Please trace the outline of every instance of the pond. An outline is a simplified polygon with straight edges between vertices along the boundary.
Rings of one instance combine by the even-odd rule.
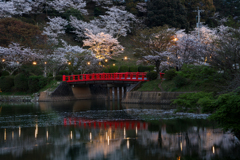
[[[77,159],[86,160],[102,159],[107,160],[123,160],[127,159],[136,160],[157,159],[161,160],[204,159],[208,160],[213,159],[238,159],[240,156],[240,142],[234,135],[228,132],[224,132],[219,128],[215,122],[211,122],[206,118],[210,115],[204,114],[193,114],[179,113],[175,114],[173,109],[166,105],[127,104],[123,104],[116,102],[101,100],[83,100],[79,101],[57,102],[44,102],[36,104],[26,103],[5,103],[0,104],[0,159],[3,160],[49,160],[73,160]]]

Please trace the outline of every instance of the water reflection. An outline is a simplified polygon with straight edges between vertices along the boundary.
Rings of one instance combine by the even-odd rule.
[[[240,155],[239,149],[240,145],[238,140],[233,134],[225,133],[215,127],[215,124],[206,120],[198,119],[162,119],[143,121],[145,106],[138,105],[126,107],[119,105],[119,109],[104,105],[104,102],[77,101],[79,102],[59,103],[43,103],[38,106],[3,106],[0,118],[0,159],[51,159],[55,160],[68,159],[135,159],[143,160],[148,159],[229,159],[237,159]],[[156,113],[157,107],[149,106],[148,113],[152,110]],[[132,113],[132,109],[138,114]],[[98,102],[100,106],[93,106],[97,104]]]

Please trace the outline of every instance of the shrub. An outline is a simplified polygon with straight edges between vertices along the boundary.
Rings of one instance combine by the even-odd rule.
[[[182,111],[195,112],[202,107],[203,107],[202,111],[207,112],[212,110],[211,106],[207,105],[210,104],[214,99],[214,97],[212,92],[210,93],[202,92],[198,92],[196,93],[192,93],[180,94],[182,95],[178,96],[178,99],[175,99],[172,104],[177,104],[178,106],[177,111]]]
[[[38,76],[43,75],[43,68],[39,65],[25,64],[21,66],[20,70],[25,73],[29,75],[34,75]]]
[[[55,77],[47,77],[47,82],[48,84],[55,79],[53,78]]]
[[[216,70],[213,70],[215,69],[208,67],[210,66],[201,65],[203,66],[195,65],[183,65],[182,69],[177,73],[183,77],[188,78],[191,80],[203,80],[207,81],[205,80],[210,80],[210,81],[215,79],[215,77],[219,75]]]
[[[138,69],[139,72],[142,72],[149,71],[149,70],[148,66],[139,66]]]
[[[172,80],[177,74],[175,70],[176,69],[169,69],[171,70],[167,70],[164,75],[165,80]]]
[[[129,67],[127,66],[120,66],[119,71],[120,72],[128,72],[129,71]]]
[[[10,92],[12,87],[14,86],[14,77],[12,76],[4,76],[0,78],[0,87],[1,91],[6,92]]]
[[[157,72],[153,71],[149,72],[147,74],[147,79],[151,81],[152,80],[158,79],[157,78],[158,75]]]
[[[118,72],[118,66],[113,66],[109,67],[109,73],[114,73]]]
[[[154,70],[154,66],[139,66],[138,69],[139,72],[144,72],[149,71],[147,72],[152,71]]]
[[[179,88],[187,84],[187,79],[179,75],[177,75],[177,76],[173,78],[174,83],[177,88]]]
[[[45,87],[47,85],[48,79],[48,78],[42,76],[38,76],[40,77],[39,80],[39,85],[40,89]]]
[[[62,81],[62,75],[57,75],[55,78],[55,80],[60,81]]]
[[[58,72],[58,75],[70,75],[70,71],[66,70],[62,70]]]
[[[31,93],[37,92],[38,91],[42,88],[45,87],[48,81],[48,78],[46,78],[42,76],[30,76],[28,79],[28,85]]]
[[[28,76],[23,73],[19,73],[21,74],[16,75],[14,79],[14,85],[16,89],[16,90],[23,91],[27,91],[28,89]]]
[[[211,119],[218,122],[225,131],[230,130],[236,134],[238,135],[236,135],[239,139],[240,133],[240,120],[239,116],[240,110],[240,97],[239,93],[231,92],[230,93],[221,95],[217,98],[213,104],[212,102],[213,107],[216,107],[217,105],[217,111],[209,117]]]
[[[138,67],[136,66],[133,66],[129,67],[129,72],[138,72]]]
[[[103,71],[105,73],[109,73],[109,69],[108,68],[104,68]]]
[[[9,76],[9,73],[6,71],[2,71],[1,74],[1,76]]]

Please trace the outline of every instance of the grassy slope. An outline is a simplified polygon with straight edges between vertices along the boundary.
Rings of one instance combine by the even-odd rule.
[[[174,82],[174,81],[170,80],[172,81],[163,81],[161,85],[163,91],[170,92],[195,92],[199,91],[212,92],[217,92],[221,91],[221,88],[219,86],[222,84],[210,83],[204,83],[200,85],[195,85],[195,83],[194,82],[190,82],[190,83],[180,88],[176,88]],[[161,80],[154,80],[152,81],[144,82],[138,90],[139,91],[161,91],[161,90],[158,86],[161,82]]]

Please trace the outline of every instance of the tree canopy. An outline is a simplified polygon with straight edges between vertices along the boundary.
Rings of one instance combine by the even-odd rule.
[[[23,46],[28,47],[32,47],[36,48],[36,45],[39,44],[43,43],[46,38],[46,36],[43,36],[41,31],[38,26],[26,23],[16,19],[12,18],[3,18],[5,19],[0,19],[0,46],[6,47],[13,42],[16,43],[18,43]]]
[[[159,26],[168,25],[172,27],[178,28],[182,28],[183,29],[187,27],[186,11],[185,11],[184,7],[180,2],[179,0],[150,0],[152,1],[148,1],[147,7],[148,11],[147,15],[148,21],[148,26],[151,27]]]

